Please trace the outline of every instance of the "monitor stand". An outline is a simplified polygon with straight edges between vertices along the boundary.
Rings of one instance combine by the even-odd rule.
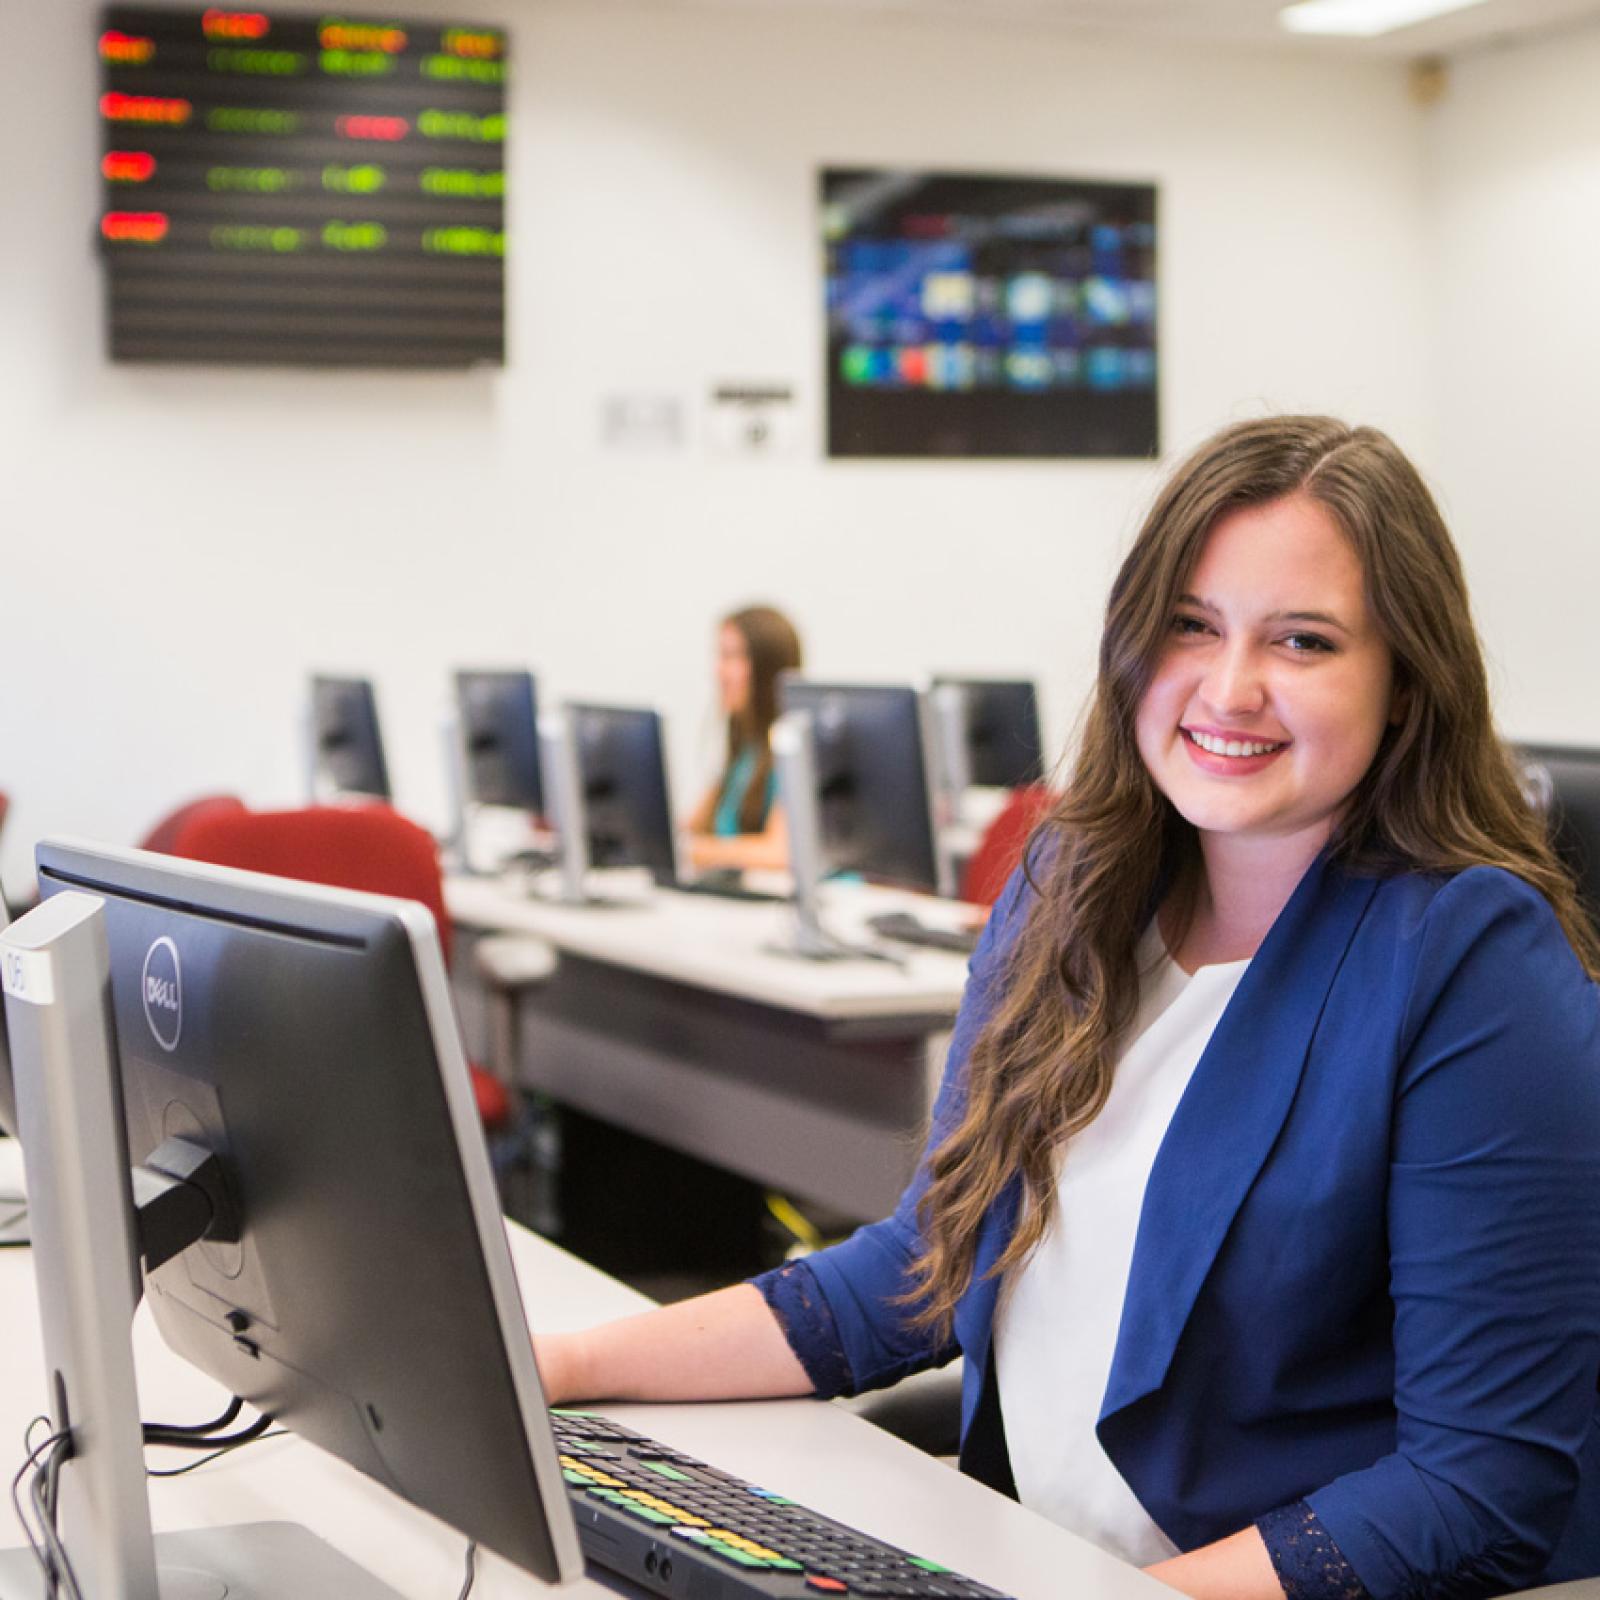
[[[60,1536],[83,1596],[101,1600],[400,1600],[395,1592],[303,1527],[268,1522],[154,1536],[145,1473],[131,1324],[139,1297],[142,1213],[134,1205],[113,1036],[108,947],[101,899],[69,890],[50,898],[0,934],[0,957],[22,1141],[28,1155],[28,1187],[51,1422],[56,1431],[70,1429],[75,1451],[59,1475]],[[0,1600],[40,1600],[46,1586],[30,1550],[0,1551]]]
[[[402,1600],[394,1590],[300,1525],[282,1522],[263,1522],[154,1535],[152,1543],[157,1588],[150,1590],[130,1588],[113,1591],[118,1598],[151,1595],[154,1600],[284,1600],[295,1594],[318,1600]],[[43,1600],[45,1588],[40,1569],[30,1550],[0,1550],[0,1600]],[[85,1590],[86,1600],[93,1600],[93,1592]]]
[[[782,714],[773,724],[770,737],[779,799],[785,812],[793,887],[794,929],[789,941],[769,946],[771,952],[813,961],[876,960],[903,967],[904,961],[896,954],[841,940],[823,928],[820,915],[820,887],[823,851],[817,799],[812,721],[810,711],[794,710]]]

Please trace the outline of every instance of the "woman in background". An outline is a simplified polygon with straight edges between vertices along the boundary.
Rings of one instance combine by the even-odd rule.
[[[699,870],[784,869],[788,864],[787,838],[782,809],[778,805],[769,732],[778,714],[778,676],[801,665],[801,644],[794,626],[779,610],[769,606],[750,606],[725,617],[719,628],[717,672],[722,708],[727,718],[727,752],[723,774],[698,805],[687,826],[690,862]]]

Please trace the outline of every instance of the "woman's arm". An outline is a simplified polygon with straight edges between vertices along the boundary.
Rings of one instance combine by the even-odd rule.
[[[766,826],[760,833],[719,836],[690,826],[689,852],[692,865],[702,869],[729,868],[763,870],[783,870],[789,866],[788,839],[786,821],[781,806],[775,805],[770,809]]]
[[[577,1400],[621,1399],[670,1401],[789,1397],[812,1394],[812,1385],[760,1291],[749,1284],[742,1284],[579,1332],[535,1336],[533,1345],[548,1403],[558,1405]]]
[[[1477,867],[1456,877],[1435,896],[1419,927],[1396,1079],[1387,1203],[1394,1351],[1394,1451],[1305,1495],[1320,1534],[1373,1596],[1444,1591],[1461,1600],[1525,1587],[1542,1573],[1567,1526],[1580,1482],[1579,1458],[1594,1427],[1600,1359],[1600,1206],[1600,1002],[1543,898],[1507,873]]]
[[[683,826],[685,832],[692,835],[707,834],[711,832],[720,791],[717,785],[713,785],[707,789]]]
[[[857,1392],[952,1358],[956,1347],[933,1343],[925,1332],[913,1327],[899,1304],[917,1248],[916,1208],[925,1176],[921,1169],[891,1218],[858,1230],[849,1240],[748,1283],[579,1333],[541,1335],[533,1343],[549,1403],[601,1398],[678,1400],[776,1397]],[[956,1024],[934,1121],[933,1140],[959,1112],[959,1082],[968,1050],[994,1002],[1006,944],[1025,916],[1027,886],[1020,871],[1003,894],[971,964],[971,977]]]

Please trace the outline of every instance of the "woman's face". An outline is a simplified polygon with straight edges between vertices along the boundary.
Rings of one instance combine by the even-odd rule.
[[[1307,495],[1296,493],[1273,502],[1237,510],[1221,518],[1208,536],[1137,714],[1136,737],[1140,754],[1159,789],[1210,844],[1222,840],[1277,842],[1315,851],[1328,838],[1349,795],[1369,768],[1390,717],[1393,688],[1392,658],[1369,610],[1361,562],[1326,510]]]
[[[723,711],[727,716],[736,716],[749,706],[751,686],[751,662],[747,645],[739,629],[731,624],[724,624],[719,631],[717,659],[717,676]]]

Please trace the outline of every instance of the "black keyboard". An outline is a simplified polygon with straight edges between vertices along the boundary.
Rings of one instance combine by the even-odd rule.
[[[981,934],[981,929],[955,929],[929,926],[907,912],[888,912],[869,918],[868,926],[879,936],[900,942],[969,955],[975,950]]]
[[[673,887],[679,892],[711,896],[734,900],[766,902],[782,902],[792,897],[773,891],[751,887],[745,883],[741,873],[715,871],[701,874],[694,879],[678,881]]]
[[[783,1496],[740,1480],[688,1455],[593,1414],[555,1411],[550,1416],[584,1551],[590,1559],[662,1595],[698,1600],[818,1600],[819,1596],[891,1597],[895,1600],[1006,1600],[998,1591],[813,1512]]]

